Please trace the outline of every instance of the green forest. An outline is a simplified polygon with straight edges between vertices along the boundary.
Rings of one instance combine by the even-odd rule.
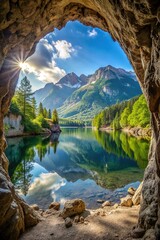
[[[130,99],[131,100],[121,102],[111,106],[102,111],[94,117],[93,121],[92,122],[92,126],[97,128],[98,129],[102,127],[110,127],[114,130],[118,130],[127,127],[133,128],[131,127],[149,128],[150,124],[150,116],[146,101],[144,95],[140,95],[140,96]]]
[[[58,124],[63,127],[64,126],[71,126],[84,127],[86,123],[82,121],[69,119],[59,118],[57,110],[55,108],[52,112],[51,109],[47,110],[40,101],[39,105],[38,107],[36,101],[33,96],[32,87],[29,80],[25,77],[21,80],[20,85],[16,91],[14,96],[12,99],[10,106],[9,112],[15,115],[21,115],[22,117],[22,123],[21,123],[24,127],[24,132],[35,134],[41,133],[42,132],[44,128],[50,128],[50,124]],[[7,131],[10,127],[9,126],[5,126],[5,130]]]
[[[22,117],[22,124],[24,127],[24,132],[33,133],[38,133],[42,132],[43,128],[50,128],[48,119],[50,119],[53,123],[55,120],[55,118],[58,119],[58,115],[55,109],[51,114],[51,109],[47,110],[47,109],[43,107],[42,103],[40,103],[38,107],[35,99],[33,96],[32,87],[29,80],[25,77],[21,80],[20,85],[16,91],[14,96],[12,99],[10,106],[9,112],[16,115],[21,115]],[[56,118],[55,114],[57,114]]]

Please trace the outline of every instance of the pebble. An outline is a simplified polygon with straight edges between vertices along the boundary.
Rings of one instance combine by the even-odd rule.
[[[74,222],[77,223],[78,223],[80,219],[79,215],[77,215],[76,217],[75,215]]]
[[[98,198],[97,203],[104,203],[105,201],[106,200],[99,199]]]
[[[112,205],[110,201],[106,201],[102,204],[102,208],[107,206],[111,206]]]
[[[70,218],[68,216],[65,220],[65,224],[66,228],[68,228],[72,226],[72,222]]]
[[[83,222],[85,223],[83,224],[88,225],[88,222],[86,221]]]
[[[106,216],[106,214],[104,210],[101,214],[101,216]]]
[[[118,208],[119,205],[116,203],[116,205],[115,203],[113,207],[115,208]]]
[[[84,223],[84,217],[82,215],[80,218],[80,222],[83,223]]]

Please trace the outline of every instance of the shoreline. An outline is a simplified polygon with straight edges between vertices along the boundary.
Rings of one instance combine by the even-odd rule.
[[[151,130],[150,128],[146,129],[140,128],[141,127],[127,128],[128,127],[116,130],[115,131],[119,131],[129,134],[127,135],[131,135],[135,137],[150,138],[151,138]],[[103,127],[98,130],[103,131],[104,131],[109,133],[114,131],[111,127]]]
[[[85,207],[85,202],[81,199],[76,199],[68,200],[65,204],[63,209],[61,211],[59,202],[52,202],[49,206],[47,210],[40,209],[38,205],[35,204],[30,206],[33,210],[39,219],[39,223],[32,228],[27,229],[20,237],[21,240],[25,240],[30,239],[34,236],[34,240],[56,239],[59,240],[63,239],[65,234],[65,239],[69,240],[74,237],[75,240],[93,239],[106,239],[106,235],[108,240],[123,239],[132,240],[135,234],[133,229],[134,229],[137,223],[140,206],[141,191],[142,183],[136,190],[132,188],[128,189],[128,195],[124,198],[122,198],[120,204],[113,204],[109,201],[103,202],[101,206],[97,209],[89,209]],[[77,205],[74,205],[76,201]]]
[[[8,138],[24,137],[31,136],[36,136],[45,135],[49,135],[52,133],[48,131],[45,132],[35,133],[26,133],[24,132],[20,134],[19,132],[19,134],[9,135],[5,134],[5,137]]]

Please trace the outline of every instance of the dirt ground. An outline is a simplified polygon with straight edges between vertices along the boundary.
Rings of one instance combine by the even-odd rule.
[[[112,207],[106,207],[102,209],[92,210],[87,210],[83,215],[85,219],[85,223],[73,223],[72,227],[66,229],[65,223],[63,218],[59,216],[59,212],[54,212],[50,215],[46,215],[44,219],[36,226],[32,228],[27,230],[20,238],[20,240],[64,240],[62,239],[69,240],[129,240],[133,239],[131,236],[131,231],[133,227],[137,224],[139,207],[135,206],[130,208],[128,207],[120,207],[116,208]]]

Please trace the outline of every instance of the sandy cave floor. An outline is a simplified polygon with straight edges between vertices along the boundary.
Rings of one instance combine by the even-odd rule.
[[[59,217],[59,212],[55,211],[51,214],[46,215],[44,219],[36,226],[27,230],[20,238],[20,240],[61,240],[65,239],[66,240],[132,240],[131,233],[133,227],[137,224],[139,208],[138,206],[130,207],[119,207],[115,209],[114,207],[106,207],[102,209],[92,210],[87,210],[84,216],[85,218],[85,223],[79,223],[77,224],[73,222],[72,227],[68,228],[65,227],[64,219],[61,217]]]

